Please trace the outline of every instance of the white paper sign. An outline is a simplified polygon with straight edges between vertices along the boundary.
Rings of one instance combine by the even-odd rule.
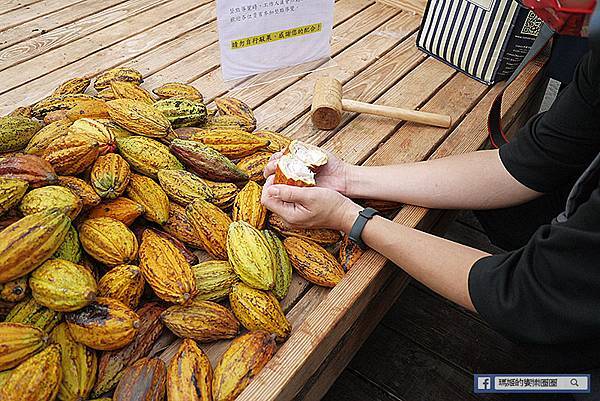
[[[224,80],[231,80],[330,57],[330,41],[332,32],[334,0],[217,0],[217,12],[221,57],[221,66]]]

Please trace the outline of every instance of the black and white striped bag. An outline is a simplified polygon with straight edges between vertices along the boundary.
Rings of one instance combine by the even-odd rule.
[[[532,11],[522,8],[513,0],[429,0],[425,12],[417,39],[417,47],[432,56],[487,84],[491,84],[509,77],[528,52],[538,34],[542,22]]]

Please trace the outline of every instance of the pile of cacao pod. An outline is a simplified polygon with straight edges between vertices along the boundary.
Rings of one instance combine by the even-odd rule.
[[[194,401],[198,400],[233,401],[276,352],[276,342],[286,341],[292,330],[280,303],[289,291],[293,271],[312,283],[333,288],[361,252],[336,231],[296,229],[266,210],[260,201],[263,171],[271,155],[290,146],[289,138],[274,132],[257,130],[253,110],[236,98],[217,98],[208,109],[199,90],[183,83],[168,83],[149,91],[142,87],[142,74],[130,68],[115,68],[98,75],[92,85],[91,78],[74,78],[60,85],[50,96],[29,107],[20,107],[0,120],[0,325],[0,399],[4,401],[81,401],[93,399]],[[234,339],[214,367],[199,344]],[[166,334],[182,338],[176,353],[168,360],[159,357]],[[339,245],[339,260],[330,254]]]

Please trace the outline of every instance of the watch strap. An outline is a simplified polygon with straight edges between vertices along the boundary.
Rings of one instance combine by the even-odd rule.
[[[362,249],[367,248],[361,237],[363,232],[364,228],[369,220],[380,213],[377,210],[372,208],[366,208],[360,211],[348,235],[349,239],[355,243]]]

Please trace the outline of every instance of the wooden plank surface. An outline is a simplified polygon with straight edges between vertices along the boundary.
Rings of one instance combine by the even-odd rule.
[[[80,3],[75,4],[69,8],[66,12],[57,11],[45,17],[36,19],[28,22],[8,29],[2,33],[2,39],[0,42],[0,49],[4,49],[15,44],[31,38],[46,34],[54,29],[89,16],[100,13],[102,11],[124,2],[126,0],[85,0]]]
[[[124,2],[120,0],[91,0],[73,5],[68,11],[59,11],[55,13],[12,28],[2,33],[2,41],[0,45],[0,71],[76,40],[96,31],[156,6],[169,0],[131,0]]]
[[[182,0],[172,0],[149,9],[132,17],[90,34],[84,38],[79,39],[57,49],[49,51],[29,60],[23,62],[14,67],[10,67],[0,72],[0,81],[4,83],[4,87],[0,92],[2,94],[22,84],[44,75],[85,57],[118,42],[149,30],[149,29],[160,25],[163,30],[178,24],[191,21],[195,22],[198,17],[205,23],[215,18],[215,10],[213,4],[208,0],[198,1],[196,7],[188,12],[182,10]]]
[[[43,0],[38,2],[34,2],[21,8],[17,8],[0,15],[0,33],[10,28],[52,13],[56,11],[66,9],[72,5],[81,1],[49,0]]]
[[[19,9],[31,4],[41,1],[42,0],[6,0],[0,3],[0,15],[3,14],[7,13],[7,12]]]
[[[454,365],[463,368],[468,374],[497,372],[508,373],[548,373],[580,371],[596,368],[599,364],[600,346],[599,342],[578,346],[565,346],[555,345],[549,346],[520,344],[512,342],[464,309],[445,300],[431,295],[428,291],[410,285],[402,295],[403,302],[396,303],[381,323],[405,336],[422,347],[431,350]]]

